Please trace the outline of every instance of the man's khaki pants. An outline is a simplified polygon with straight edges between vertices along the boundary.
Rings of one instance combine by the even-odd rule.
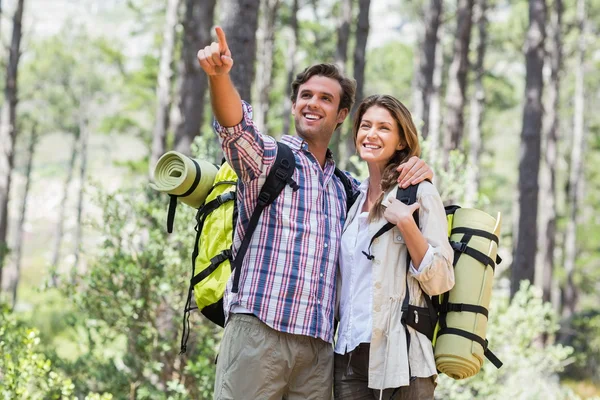
[[[278,332],[269,327],[254,316],[243,314],[232,314],[225,328],[217,363],[217,371],[214,395],[214,400],[278,400],[282,399],[291,400],[309,399],[320,400],[329,400],[332,396],[333,364],[333,350],[331,344],[315,338]]]

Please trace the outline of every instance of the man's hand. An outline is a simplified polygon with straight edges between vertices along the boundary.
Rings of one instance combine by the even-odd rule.
[[[431,180],[434,175],[430,167],[424,161],[414,155],[407,161],[398,166],[397,170],[400,174],[398,178],[398,183],[402,188],[406,188],[411,185],[419,183],[427,179]]]
[[[217,26],[215,30],[217,37],[217,42],[213,42],[208,46],[198,52],[197,57],[201,67],[208,76],[216,76],[228,74],[233,65],[232,55],[227,43],[225,34],[221,27]]]

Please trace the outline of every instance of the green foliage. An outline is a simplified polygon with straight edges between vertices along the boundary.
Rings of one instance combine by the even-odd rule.
[[[441,399],[464,400],[478,398],[491,400],[516,398],[529,399],[564,399],[577,398],[567,389],[560,386],[557,373],[562,370],[567,359],[573,352],[572,348],[556,344],[551,344],[542,349],[540,338],[544,335],[553,335],[558,329],[558,317],[549,303],[543,303],[540,290],[524,282],[510,303],[507,292],[495,290],[490,309],[490,322],[488,326],[487,335],[492,350],[505,363],[501,369],[497,369],[487,360],[478,374],[465,380],[453,380],[444,375],[440,376],[436,397]]]
[[[414,55],[412,46],[396,41],[390,41],[380,47],[374,48],[368,52],[365,75],[369,78],[365,84],[364,96],[374,94],[388,94],[396,97],[406,104],[410,104],[411,94],[411,84],[414,66]],[[363,99],[357,99],[358,102]]]
[[[598,384],[600,383],[600,311],[596,310],[592,310],[579,313],[573,316],[564,329],[564,343],[574,348],[575,363],[568,365],[565,371],[564,376],[574,379],[581,380],[589,379]]]
[[[16,398],[30,400],[41,399],[67,399],[72,398],[74,387],[72,381],[56,370],[45,356],[37,351],[40,341],[37,331],[27,328],[17,321],[16,317],[11,313],[6,305],[0,305],[0,393],[4,399],[12,399]]]
[[[210,398],[214,380],[214,361],[217,336],[214,328],[199,321],[192,321],[192,333],[186,357],[179,357],[180,317],[183,312],[191,270],[190,257],[194,234],[193,226],[194,218],[193,210],[187,207],[179,207],[176,233],[167,236],[165,227],[167,199],[142,191],[138,193],[118,192],[113,194],[99,193],[98,200],[103,212],[103,218],[96,228],[104,237],[97,254],[88,254],[94,258],[85,273],[75,275],[62,289],[65,296],[71,299],[76,311],[73,315],[72,327],[79,335],[80,353],[74,361],[60,359],[59,364],[72,378],[78,388],[115,393],[116,399],[129,398],[128,393],[134,393],[136,399],[157,399]]]

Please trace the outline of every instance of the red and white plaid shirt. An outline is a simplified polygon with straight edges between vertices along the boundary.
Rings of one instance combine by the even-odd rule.
[[[236,305],[253,313],[262,321],[277,331],[319,338],[328,342],[333,342],[333,321],[336,291],[336,273],[341,233],[346,215],[346,194],[343,184],[334,174],[335,165],[329,150],[323,170],[309,149],[307,142],[296,136],[285,136],[280,140],[291,148],[296,158],[296,168],[293,178],[300,187],[295,193],[288,185],[271,205],[264,210],[251,241],[242,266],[238,294],[231,293],[231,278],[224,297],[224,306],[226,314]],[[250,216],[256,205],[259,192],[275,160],[277,148],[275,139],[260,133],[253,123],[251,107],[243,101],[244,118],[239,125],[232,127],[222,127],[215,120],[214,127],[219,136],[227,160],[239,176],[238,191],[238,222],[235,229],[233,251],[235,255],[245,233]],[[359,183],[353,180],[356,190]]]

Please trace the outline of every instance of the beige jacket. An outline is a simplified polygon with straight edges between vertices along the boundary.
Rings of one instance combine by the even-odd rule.
[[[437,375],[431,342],[423,335],[408,327],[411,335],[410,354],[407,358],[407,347],[405,330],[401,323],[402,312],[401,308],[406,289],[407,248],[398,228],[394,228],[374,241],[370,252],[375,257],[373,261],[373,311],[369,366],[369,387],[375,389],[394,388],[409,385],[409,359],[411,376],[428,377]],[[408,282],[411,305],[424,306],[423,290],[430,295],[442,294],[454,286],[454,273],[452,264],[453,252],[448,242],[447,229],[447,221],[443,204],[435,187],[426,181],[418,185],[417,200],[420,204],[419,215],[420,229],[433,251],[433,258],[425,265],[421,265],[417,274],[409,269]],[[358,207],[361,203],[362,192],[349,212],[344,229],[358,214]],[[372,237],[387,221],[383,218],[369,225],[368,235]],[[397,189],[393,189],[385,196],[395,198]]]

